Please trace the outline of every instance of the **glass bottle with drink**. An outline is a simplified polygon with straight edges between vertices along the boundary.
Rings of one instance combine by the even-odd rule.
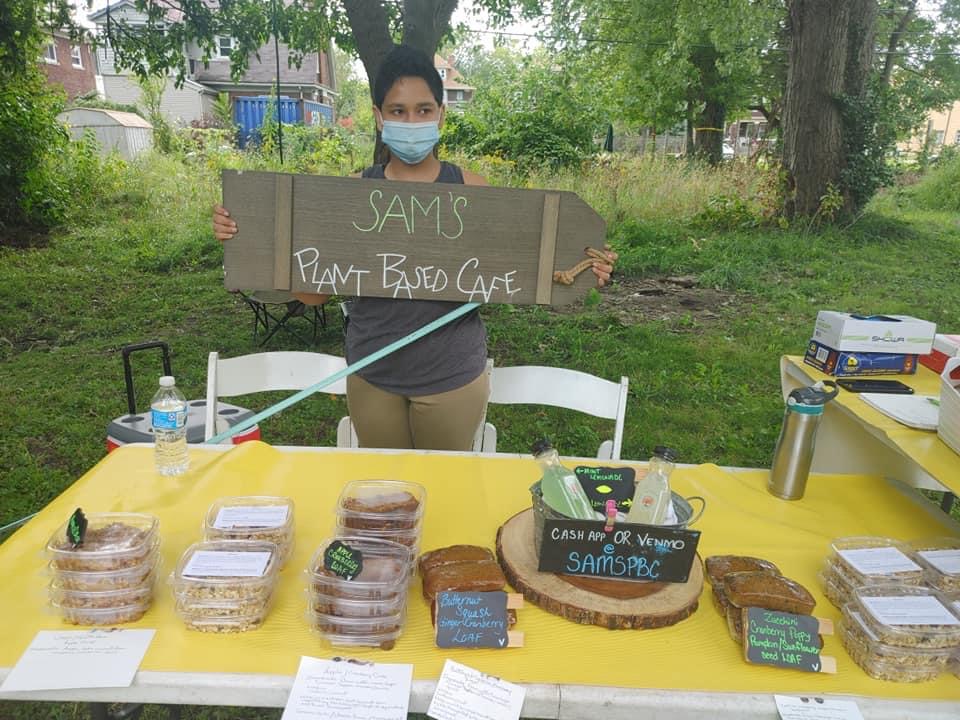
[[[533,444],[532,453],[542,467],[542,476],[540,484],[543,501],[553,510],[567,517],[575,519],[597,519],[598,515],[594,510],[588,497],[575,473],[561,464],[557,452],[548,440],[544,439]]]
[[[627,522],[654,525],[664,524],[673,500],[669,480],[675,466],[676,452],[669,447],[657,446],[649,462],[647,474],[636,483],[633,501],[627,516]]]

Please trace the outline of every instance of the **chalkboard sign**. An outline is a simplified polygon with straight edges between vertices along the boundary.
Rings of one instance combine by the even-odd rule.
[[[603,249],[606,223],[572,192],[482,187],[440,183],[419,183],[226,170],[222,173],[223,203],[239,226],[237,235],[224,244],[225,287],[232,290],[278,290],[360,296],[515,304],[566,304],[584,296],[596,283],[585,248]]]
[[[613,499],[617,504],[618,510],[625,513],[629,511],[635,490],[635,469],[628,467],[603,467],[577,466],[574,471],[595,510],[604,514],[606,500]]]
[[[506,648],[509,642],[508,634],[507,593],[500,591],[494,592],[439,592],[436,599],[436,645],[442,648]]]
[[[695,558],[700,532],[673,528],[638,524],[617,524],[607,533],[602,522],[581,520],[548,520],[544,527],[538,569],[542,572],[643,581],[686,583]]]
[[[327,570],[344,579],[351,580],[362,572],[362,552],[337,540],[329,544],[324,553],[324,566]]]
[[[820,635],[824,630],[818,618],[750,607],[744,609],[743,637],[745,657],[748,662],[812,672],[835,672],[835,658],[821,656],[822,642]]]

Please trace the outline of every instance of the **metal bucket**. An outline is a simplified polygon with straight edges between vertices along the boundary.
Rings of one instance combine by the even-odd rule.
[[[692,496],[685,498],[672,491],[671,495],[674,511],[677,517],[678,523],[662,526],[680,529],[688,527],[698,521],[705,510],[706,502],[702,496]],[[536,555],[539,556],[541,547],[544,526],[547,519],[556,520],[572,519],[553,510],[543,501],[539,481],[530,487],[534,516],[534,544]],[[690,501],[698,501],[700,505],[699,511],[695,512]],[[603,525],[605,521],[597,520],[598,525]]]

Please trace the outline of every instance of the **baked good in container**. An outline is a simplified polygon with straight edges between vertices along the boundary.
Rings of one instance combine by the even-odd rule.
[[[136,513],[92,513],[86,516],[87,524],[82,542],[75,544],[68,538],[66,522],[50,539],[46,547],[52,569],[79,572],[106,572],[143,565],[159,544],[157,517]]]
[[[337,508],[338,524],[346,528],[361,530],[401,530],[418,528],[423,514],[426,497],[426,489],[415,483],[392,480],[360,480],[348,483],[340,495]]]
[[[312,559],[308,570],[309,586],[312,592],[329,597],[371,601],[392,599],[406,594],[411,562],[410,549],[395,542],[360,536],[337,535],[324,541],[318,548]],[[327,549],[333,542],[340,542],[360,552],[362,557],[362,566],[360,574],[348,581],[325,567],[324,556]]]
[[[755,607],[791,613],[808,615],[812,613],[816,602],[808,590],[799,583],[788,578],[762,571],[730,573],[724,576],[723,583],[726,596],[730,603],[738,608]]]
[[[920,648],[942,650],[952,650],[960,647],[960,610],[945,596],[932,588],[898,584],[860,586],[852,591],[851,608],[857,611],[880,643],[903,648]]]

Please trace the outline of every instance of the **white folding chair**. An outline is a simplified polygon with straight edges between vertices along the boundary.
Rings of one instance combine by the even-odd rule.
[[[217,399],[259,392],[285,390],[301,390],[311,386],[347,366],[343,357],[311,352],[271,352],[247,355],[234,358],[220,358],[218,352],[211,352],[208,357],[208,369],[205,426],[205,436],[207,440],[228,427],[226,419],[216,417]],[[326,394],[346,394],[346,381],[342,379],[323,389]]]
[[[350,447],[354,448],[359,447],[359,444],[355,429],[349,416],[345,416],[340,421],[338,425],[337,438],[337,447]],[[486,406],[473,441],[472,451],[477,452],[482,452],[485,428],[489,425],[486,422]],[[493,360],[488,357],[486,365],[486,371],[488,375],[493,371]]]
[[[503,404],[539,404],[574,410],[598,417],[615,420],[614,439],[602,442],[597,453],[597,459],[620,460],[628,389],[628,377],[622,376],[618,384],[583,372],[561,368],[540,366],[514,366],[510,367],[497,367],[492,370],[490,403]],[[495,426],[490,423],[485,423],[480,452],[496,452],[497,432]]]

